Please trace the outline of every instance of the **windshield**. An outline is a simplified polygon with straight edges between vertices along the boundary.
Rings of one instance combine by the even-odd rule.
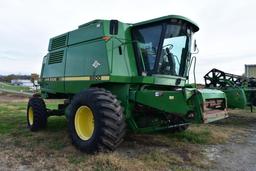
[[[133,37],[136,41],[137,60],[140,69],[144,75],[160,74],[165,75],[184,76],[184,72],[186,63],[187,55],[188,57],[189,43],[190,39],[189,35],[191,31],[188,28],[181,24],[168,23],[159,23],[161,24],[145,26],[140,28],[133,29]]]

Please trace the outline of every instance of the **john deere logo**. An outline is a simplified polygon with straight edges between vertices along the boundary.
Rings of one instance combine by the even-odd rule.
[[[99,67],[101,64],[96,60],[95,60],[92,65],[95,69]]]

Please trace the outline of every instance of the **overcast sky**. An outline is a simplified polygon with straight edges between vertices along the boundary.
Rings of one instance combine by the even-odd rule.
[[[12,73],[29,74],[33,72],[40,73],[42,58],[47,52],[49,38],[57,35],[77,28],[77,26],[95,19],[117,19],[124,22],[133,23],[166,15],[175,14],[186,16],[196,22],[199,26],[200,30],[196,35],[197,42],[200,52],[197,56],[197,63],[196,72],[198,81],[202,83],[204,74],[214,67],[231,73],[240,74],[244,73],[244,64],[256,64],[256,52],[255,48],[256,32],[256,0],[216,0],[212,1],[198,0],[125,0],[109,0],[105,1],[95,0],[91,1],[79,0],[0,0],[0,74],[8,74]]]

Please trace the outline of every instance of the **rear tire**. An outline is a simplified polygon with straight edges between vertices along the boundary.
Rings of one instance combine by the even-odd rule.
[[[114,95],[104,89],[96,88],[91,88],[77,94],[73,99],[69,107],[69,121],[68,119],[69,132],[72,142],[77,148],[84,152],[91,153],[102,151],[114,150],[123,140],[125,133],[125,128],[126,126],[121,106],[119,102]]]
[[[35,97],[30,98],[27,107],[27,122],[28,128],[32,131],[37,131],[41,129],[46,127],[47,121],[47,112],[45,104],[43,99],[39,97],[33,96]]]

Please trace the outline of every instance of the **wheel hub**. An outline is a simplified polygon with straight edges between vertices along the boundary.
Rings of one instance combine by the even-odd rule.
[[[30,126],[31,125],[33,125],[34,121],[34,113],[32,107],[29,107],[28,116],[29,114],[28,118]]]
[[[82,106],[78,108],[76,112],[74,122],[75,126],[75,130],[76,130],[78,136],[83,140],[89,140],[91,137],[94,131],[94,116],[92,111],[89,107],[85,106]]]

